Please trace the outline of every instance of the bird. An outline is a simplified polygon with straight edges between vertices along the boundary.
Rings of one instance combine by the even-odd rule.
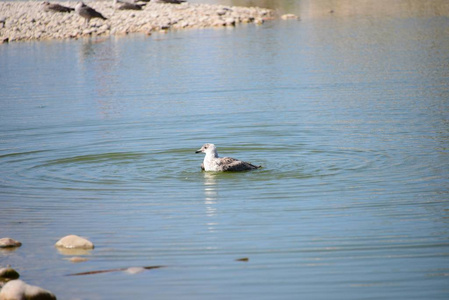
[[[88,25],[90,20],[91,19],[95,18],[99,18],[103,20],[108,20],[102,14],[92,8],[88,6],[82,2],[79,2],[75,7],[75,12],[82,17],[86,19],[85,20],[86,25]]]
[[[260,166],[256,166],[252,164],[247,162],[241,161],[237,159],[229,157],[219,157],[216,146],[214,144],[206,143],[198,150],[194,153],[206,153],[203,163],[201,165],[201,169],[204,171],[213,171],[217,172],[224,171],[244,171],[257,169],[262,167]]]
[[[54,3],[51,3],[47,1],[46,1],[42,3],[43,5],[43,10],[47,12],[53,11],[54,12],[65,12],[69,13],[72,11],[74,11],[74,8],[69,7]]]
[[[137,4],[124,1],[116,0],[114,0],[114,7],[118,9],[119,10],[142,10],[142,7],[146,5],[147,4]]]
[[[186,2],[186,0],[151,0],[151,2],[158,3],[163,3],[176,4],[180,4]]]

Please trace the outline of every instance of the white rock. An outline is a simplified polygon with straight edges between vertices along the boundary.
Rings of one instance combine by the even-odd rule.
[[[69,235],[60,239],[55,245],[57,247],[69,248],[74,249],[92,249],[94,248],[94,244],[90,241],[84,238],[80,237],[76,235]]]
[[[26,283],[21,280],[13,280],[6,283],[3,287],[0,292],[0,300],[56,300],[55,295],[49,291],[39,287],[26,284]]]
[[[145,268],[141,267],[131,267],[125,270],[125,272],[129,274],[137,274],[141,273],[145,271]]]
[[[293,14],[285,14],[281,16],[281,19],[285,20],[298,19],[299,17]]]

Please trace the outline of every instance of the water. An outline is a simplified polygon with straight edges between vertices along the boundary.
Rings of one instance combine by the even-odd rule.
[[[327,16],[299,22],[268,22],[261,26],[247,25],[231,29],[189,30],[160,34],[63,41],[6,44],[0,46],[0,237],[13,237],[24,244],[15,251],[0,251],[0,265],[11,264],[26,282],[49,289],[61,299],[380,299],[447,299],[449,266],[448,148],[449,82],[449,23],[446,16],[415,16],[405,17],[355,17]],[[209,174],[199,171],[203,155],[193,153],[205,142],[216,143],[219,153],[263,165],[263,169],[242,173]],[[75,264],[67,260],[74,255],[58,252],[53,245],[60,237],[74,233],[91,239],[96,249],[80,254],[89,261]],[[166,266],[133,275],[119,272],[80,276],[64,276],[79,272],[152,265]]]

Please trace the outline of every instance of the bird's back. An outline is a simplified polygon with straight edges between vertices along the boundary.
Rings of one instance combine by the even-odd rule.
[[[120,5],[118,8],[120,10],[141,10],[142,8],[142,6],[137,4],[125,2],[121,4]]]
[[[73,8],[53,3],[51,4],[47,2],[46,1],[44,8],[45,11],[65,12],[70,12],[74,10]]]
[[[86,19],[99,18],[105,20],[107,19],[100,13],[94,9],[88,6],[81,6],[77,11],[80,16],[86,18]]]
[[[250,163],[242,161],[229,157],[223,157],[225,158],[220,158],[221,162],[220,164],[222,167],[223,171],[241,171],[252,170],[260,168],[260,166],[256,166]]]

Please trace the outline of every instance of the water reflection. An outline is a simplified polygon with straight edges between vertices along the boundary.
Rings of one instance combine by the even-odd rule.
[[[206,215],[209,217],[213,217],[217,214],[217,210],[216,206],[218,198],[217,179],[217,174],[208,172],[203,172],[204,178],[204,193],[205,199],[204,201],[206,209]],[[215,223],[208,223],[210,230],[214,230]]]
[[[121,53],[118,38],[85,38],[81,44],[79,54],[79,65],[82,69],[83,78],[81,79],[83,83],[94,82],[94,91],[97,107],[101,116],[106,119],[115,116],[120,116],[123,111],[123,104],[120,104],[119,97],[114,97],[117,93],[116,87],[120,87],[120,75],[117,70],[119,69],[121,62]]]
[[[65,256],[81,256],[90,255],[92,250],[84,249],[66,248],[56,247],[57,251],[61,254]]]

